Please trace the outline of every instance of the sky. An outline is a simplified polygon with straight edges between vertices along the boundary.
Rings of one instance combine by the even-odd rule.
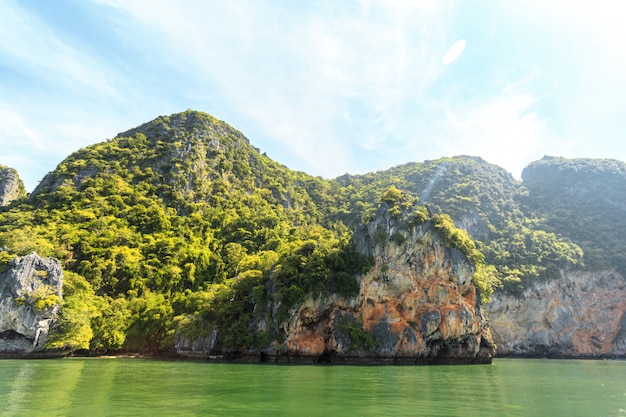
[[[580,1],[576,0],[319,0],[311,3],[281,0],[1,0],[0,5],[0,164],[16,168],[30,192],[46,174],[73,152],[158,117],[191,109],[207,112],[243,132],[253,145],[287,167],[327,178],[383,170],[396,165],[458,155],[479,156],[520,178],[524,166],[547,155],[571,158],[610,158],[626,160],[626,2],[611,0]]]

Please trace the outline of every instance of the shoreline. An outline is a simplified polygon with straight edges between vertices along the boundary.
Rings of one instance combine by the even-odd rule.
[[[489,364],[498,359],[585,360],[626,360],[626,355],[612,355],[608,354],[596,355],[565,355],[559,354],[541,355],[519,354],[495,354],[491,360],[482,360],[475,358],[405,358],[349,357],[334,357],[330,360],[321,361],[319,357],[315,356],[280,355],[246,354],[218,354],[214,355],[195,353],[185,354],[169,353],[126,352],[97,354],[86,352],[50,352],[50,351],[21,353],[15,352],[6,352],[0,353],[0,360],[13,359],[85,359],[89,358],[100,359],[136,359],[166,361],[181,361],[211,363],[272,364],[300,364],[386,366],[421,366],[444,365],[480,365]]]

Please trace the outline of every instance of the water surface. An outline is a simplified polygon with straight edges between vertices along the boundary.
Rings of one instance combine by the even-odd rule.
[[[452,366],[373,366],[233,364],[95,358],[90,359],[32,360],[0,360],[0,416],[314,416],[560,416],[626,416],[626,361],[526,360],[495,360],[492,365]]]

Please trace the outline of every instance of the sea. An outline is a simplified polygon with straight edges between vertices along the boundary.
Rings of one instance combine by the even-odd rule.
[[[626,416],[626,361],[599,360],[497,359],[490,365],[392,366],[242,364],[117,358],[67,358],[36,360],[0,360],[0,416],[78,416],[85,417],[108,416],[321,416],[325,417],[342,416],[447,416],[552,416],[559,417]]]

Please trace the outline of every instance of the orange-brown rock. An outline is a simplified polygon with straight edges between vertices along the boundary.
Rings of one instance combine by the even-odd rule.
[[[287,352],[290,359],[309,358],[338,362],[383,363],[490,363],[494,349],[485,319],[481,313],[472,279],[476,267],[459,251],[446,247],[429,222],[407,228],[401,228],[386,210],[378,211],[376,218],[361,235],[357,245],[361,251],[374,257],[375,265],[368,273],[360,278],[360,292],[357,297],[346,299],[335,296],[310,297],[295,310],[285,329],[286,336],[282,352]],[[401,233],[403,244],[388,239],[383,245],[373,243],[373,233],[384,229],[388,236]],[[276,360],[281,359],[276,350]]]

